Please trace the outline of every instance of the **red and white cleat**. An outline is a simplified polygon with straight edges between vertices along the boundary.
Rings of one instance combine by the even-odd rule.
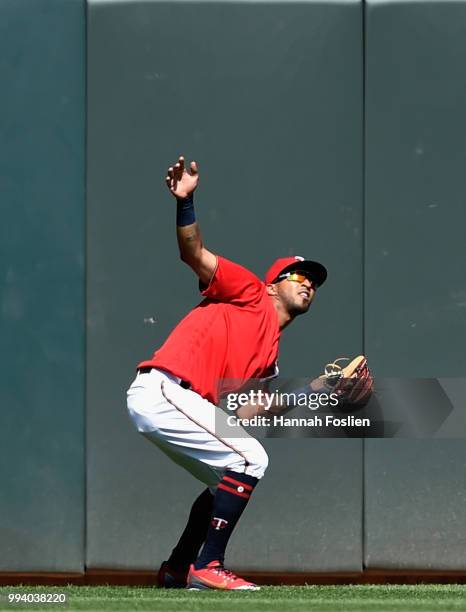
[[[209,589],[232,590],[259,590],[260,587],[237,576],[233,572],[226,570],[219,561],[212,561],[204,568],[197,570],[191,565],[188,576],[188,580],[187,589]]]
[[[159,569],[157,582],[159,588],[186,588],[187,582],[188,571],[176,571],[171,568],[165,560]]]

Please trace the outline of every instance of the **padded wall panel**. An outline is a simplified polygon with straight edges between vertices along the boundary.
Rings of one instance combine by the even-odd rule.
[[[464,167],[466,160],[463,125],[466,100],[466,79],[463,72],[466,55],[466,1],[413,2],[369,0],[367,5],[366,38],[366,310],[365,330],[367,346],[376,373],[385,376],[435,377],[464,376],[465,368],[464,339],[466,299],[464,225],[466,221],[464,202]]]
[[[433,570],[464,570],[466,566],[465,545],[466,520],[464,509],[466,498],[465,480],[466,464],[463,440],[365,440],[365,446],[365,566],[369,568]]]
[[[153,567],[168,555],[199,485],[137,435],[125,414],[125,393],[138,361],[150,356],[183,314],[199,300],[196,278],[178,259],[174,223],[174,204],[164,185],[165,168],[180,154],[197,159],[202,177],[195,203],[206,246],[262,274],[277,256],[299,254],[324,261],[330,274],[309,313],[284,332],[280,361],[283,376],[319,374],[323,363],[333,358],[362,350],[362,14],[359,2],[94,2],[89,4],[88,49],[88,558],[89,567]],[[237,567],[318,569],[361,568],[360,524],[353,523],[342,542],[340,532],[322,527],[341,519],[343,506],[354,517],[361,513],[361,471],[352,468],[361,462],[361,442],[353,440],[340,447],[332,441],[304,441],[296,456],[294,440],[273,441],[271,468],[236,535],[231,554]],[[339,508],[317,504],[320,495],[341,500]],[[311,479],[309,464],[322,467],[319,478]],[[299,548],[294,553],[290,546],[290,532]],[[344,325],[343,310],[352,323]],[[276,504],[277,489],[283,500]]]
[[[464,230],[466,211],[464,204],[464,170],[466,159],[464,144],[464,110],[466,103],[466,1],[417,2],[368,0],[366,20],[366,282],[365,323],[366,349],[376,374],[381,376],[432,377],[465,376],[464,344],[466,300]],[[365,563],[369,567],[436,569],[464,569],[466,565],[464,538],[464,512],[466,469],[463,440],[372,440],[365,443]]]
[[[85,87],[84,64],[85,7],[83,0],[1,0],[0,5],[0,68],[2,87],[0,99],[0,172],[2,221],[0,225],[0,274],[2,281],[0,324],[1,351],[0,430],[2,501],[0,508],[0,571],[80,571],[84,562],[84,161],[84,121]]]

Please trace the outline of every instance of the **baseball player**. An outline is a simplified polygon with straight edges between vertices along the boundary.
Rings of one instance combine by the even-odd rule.
[[[198,168],[194,160],[187,171],[183,157],[179,157],[178,162],[168,169],[167,186],[177,202],[176,227],[180,256],[198,277],[203,301],[183,318],[152,358],[139,364],[136,378],[128,391],[128,412],[138,431],[207,486],[193,504],[186,527],[170,556],[159,570],[159,585],[166,587],[186,587],[196,589],[255,589],[260,588],[224,568],[225,552],[229,539],[257,484],[264,474],[268,464],[267,454],[259,442],[244,432],[244,437],[223,438],[215,433],[215,418],[221,410],[217,406],[222,389],[219,384],[224,380],[246,381],[250,379],[266,379],[278,375],[277,358],[281,331],[299,315],[306,313],[327,275],[325,267],[319,263],[298,257],[285,257],[276,260],[268,270],[263,281],[247,269],[211,252],[204,246],[195,214],[193,196],[199,180]]]

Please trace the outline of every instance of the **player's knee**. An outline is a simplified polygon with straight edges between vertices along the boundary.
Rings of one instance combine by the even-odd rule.
[[[238,452],[225,468],[240,473],[245,473],[259,479],[263,477],[268,465],[268,456],[265,450],[259,442],[255,441],[247,450],[243,449],[242,452]]]
[[[269,460],[268,456],[265,450],[262,446],[258,444],[256,448],[248,455],[248,460],[249,462],[246,468],[246,473],[259,479],[263,477],[268,466]]]

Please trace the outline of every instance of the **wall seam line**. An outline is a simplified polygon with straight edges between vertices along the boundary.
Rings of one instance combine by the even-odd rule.
[[[365,331],[366,313],[366,103],[366,0],[362,0],[361,8],[362,44],[362,344],[363,354],[366,354],[366,335]],[[365,460],[366,442],[364,438],[362,440],[362,477],[361,532],[362,569],[365,570],[366,548],[365,519],[365,501],[366,497],[365,480]]]

